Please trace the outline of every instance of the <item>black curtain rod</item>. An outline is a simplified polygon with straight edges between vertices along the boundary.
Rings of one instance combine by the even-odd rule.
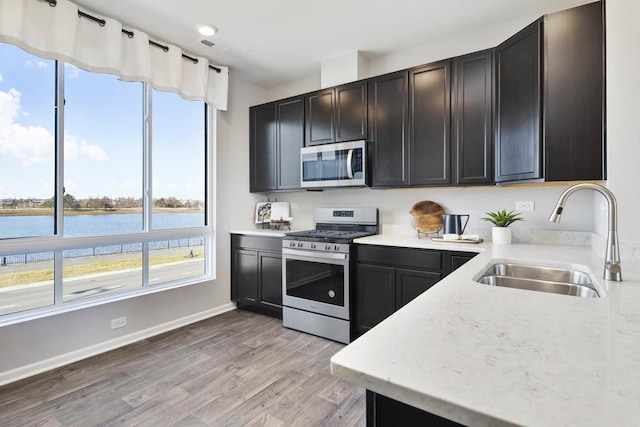
[[[105,26],[106,22],[104,19],[101,19],[86,13],[78,10],[78,16],[85,18],[97,23],[100,26]],[[150,39],[149,44],[162,49],[164,52],[168,52],[169,48],[168,46],[161,44]],[[189,60],[196,64],[200,61],[196,58],[183,53],[182,57]],[[126,34],[129,38],[133,38],[135,32],[122,29],[122,33]],[[51,7],[55,7],[57,4],[57,0],[44,0],[48,2]],[[210,65],[208,66],[218,73],[222,72],[220,68]]]

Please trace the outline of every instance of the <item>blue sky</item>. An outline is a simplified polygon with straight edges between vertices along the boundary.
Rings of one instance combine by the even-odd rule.
[[[142,197],[142,83],[121,82],[113,75],[90,73],[68,65],[65,69],[65,191],[77,198],[98,197]],[[42,59],[29,54],[14,46],[0,43],[0,198],[48,198],[53,195],[54,181],[54,100],[55,68],[54,61]],[[204,115],[202,102],[186,101],[175,94],[153,91],[153,180],[154,198],[175,196],[181,199],[204,199]]]

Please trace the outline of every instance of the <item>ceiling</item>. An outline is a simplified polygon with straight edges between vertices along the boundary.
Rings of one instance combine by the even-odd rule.
[[[214,64],[226,65],[245,74],[251,81],[266,88],[318,74],[321,61],[357,50],[370,59],[429,43],[455,34],[468,33],[524,18],[532,20],[548,12],[560,10],[591,1],[587,0],[311,0],[96,0],[71,0],[86,11],[94,11],[117,20],[131,28],[142,30],[157,40],[180,46],[185,52],[207,57]],[[207,38],[216,43],[214,47],[203,46],[196,27],[205,23],[212,24],[219,28],[218,34]]]

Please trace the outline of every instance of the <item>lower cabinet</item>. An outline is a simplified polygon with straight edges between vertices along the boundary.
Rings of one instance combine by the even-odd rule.
[[[368,390],[366,392],[366,426],[371,427],[418,426],[443,427],[460,427],[462,424],[457,423],[387,397]]]
[[[280,318],[282,317],[282,270],[281,239],[274,237],[261,237],[231,234],[231,299],[241,308],[250,310]]]
[[[355,302],[353,330],[355,336],[361,335],[438,282],[445,276],[472,258],[476,253],[455,252],[435,250],[364,245],[357,246],[356,276],[354,296]]]

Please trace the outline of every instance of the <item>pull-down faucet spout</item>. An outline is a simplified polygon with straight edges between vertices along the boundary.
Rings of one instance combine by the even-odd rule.
[[[549,219],[550,222],[559,223],[564,206],[569,196],[579,190],[586,189],[590,189],[600,193],[606,198],[608,205],[608,228],[606,254],[603,278],[606,280],[618,281],[622,281],[618,241],[617,234],[617,205],[616,200],[612,192],[605,187],[596,184],[588,183],[580,183],[570,187],[563,192],[558,200],[556,206]]]

